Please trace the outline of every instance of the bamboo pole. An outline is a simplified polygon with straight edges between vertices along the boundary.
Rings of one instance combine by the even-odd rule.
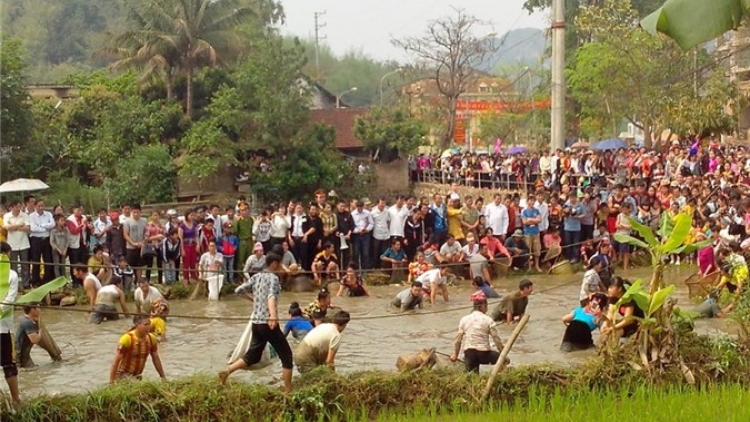
[[[479,402],[484,402],[489,395],[493,384],[494,384],[498,375],[505,367],[505,362],[510,351],[515,342],[525,327],[529,320],[530,316],[526,313],[521,319],[508,340],[505,344],[499,358],[494,366],[481,398]]]

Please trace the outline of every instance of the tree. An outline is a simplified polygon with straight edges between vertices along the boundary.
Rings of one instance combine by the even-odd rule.
[[[585,41],[585,37],[581,36],[575,23],[581,9],[589,7],[594,7],[602,4],[604,0],[565,0],[565,5],[564,15],[566,23],[566,50],[571,54]],[[631,3],[634,9],[638,11],[639,16],[645,16],[658,8],[662,0],[632,0]],[[526,0],[523,7],[531,13],[550,9],[552,6],[552,0]]]
[[[333,188],[343,197],[350,197],[356,190],[361,178],[355,177],[354,171],[334,145],[335,131],[331,126],[315,125],[301,132],[298,137],[298,142],[305,147],[289,149],[284,155],[278,155],[271,159],[271,172],[256,172],[251,175],[254,188],[259,195],[265,198],[277,200],[291,198],[305,198],[313,191],[322,187]]]
[[[26,83],[25,66],[23,60],[23,51],[20,40],[3,37],[0,41],[0,86],[0,148],[0,161],[5,154],[4,149],[10,150],[25,145],[30,134],[32,117],[30,111],[30,105]]]
[[[119,167],[117,177],[105,179],[103,185],[109,193],[111,202],[118,204],[124,202],[153,203],[171,202],[175,196],[175,177],[174,164],[167,145],[160,143],[137,145],[123,159],[128,165]]]
[[[605,0],[600,6],[584,8],[576,20],[577,29],[593,39],[579,48],[567,73],[568,84],[571,94],[580,104],[582,118],[612,123],[612,137],[617,135],[617,126],[623,117],[645,131],[646,144],[650,145],[652,133],[661,125],[665,126],[670,100],[694,95],[692,73],[685,75],[685,70],[693,68],[693,55],[686,54],[664,38],[650,36],[637,26],[638,16],[628,1]]]
[[[394,108],[385,108],[381,107],[372,109],[365,115],[358,118],[355,127],[355,136],[361,140],[366,148],[372,151],[379,150],[381,156],[397,155],[401,153],[410,153],[415,151],[423,142],[428,132],[425,124],[421,121],[410,117],[408,111],[400,107]]]
[[[447,17],[430,22],[426,35],[393,41],[394,45],[398,46],[415,55],[417,60],[432,75],[428,78],[435,82],[437,90],[443,98],[447,127],[441,138],[441,147],[448,147],[454,132],[456,116],[456,108],[459,97],[465,92],[471,82],[478,74],[476,67],[482,63],[493,49],[492,42],[486,37],[478,37],[473,34],[484,22],[473,16],[467,14],[461,9],[455,9],[456,17]]]
[[[644,312],[644,317],[639,320],[639,330],[636,336],[636,341],[639,359],[633,366],[654,375],[657,369],[677,364],[688,381],[694,383],[693,375],[681,359],[675,334],[672,324],[674,303],[668,299],[675,289],[674,285],[666,285],[663,274],[665,264],[661,257],[671,254],[693,253],[710,244],[713,240],[709,239],[689,245],[685,243],[691,233],[692,217],[686,213],[680,213],[674,219],[663,213],[658,233],[654,233],[651,228],[640,223],[634,218],[629,218],[632,227],[641,239],[629,235],[615,234],[614,238],[618,242],[632,245],[642,249],[650,255],[653,271],[651,280],[645,283],[641,280],[637,280],[619,301],[611,306],[608,316],[609,321],[613,321],[615,314],[621,305],[633,302]],[[611,345],[618,340],[616,336],[611,336]]]
[[[115,39],[113,52],[117,52],[121,58],[114,66],[136,66],[144,69],[144,76],[159,75],[165,78],[168,87],[171,87],[171,77],[175,69],[185,73],[186,84],[186,97],[185,114],[188,119],[192,119],[193,109],[193,80],[196,70],[203,66],[215,66],[223,63],[243,51],[244,41],[238,30],[241,25],[250,22],[257,14],[257,10],[245,0],[136,0],[132,7],[134,20],[138,27],[121,35]]]

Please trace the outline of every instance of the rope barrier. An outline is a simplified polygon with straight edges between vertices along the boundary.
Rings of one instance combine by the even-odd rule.
[[[63,263],[46,263],[39,261],[21,261],[11,260],[11,265],[16,266],[23,265],[64,268],[70,268],[82,265],[89,269],[88,263],[67,264]],[[164,267],[138,267],[132,269],[136,270],[156,272],[166,272],[168,271],[183,272],[187,271],[185,267],[176,268]],[[356,270],[357,274],[376,273],[380,273],[395,269],[407,269],[408,264],[401,267],[389,267],[365,269],[360,269]],[[204,271],[209,274],[223,275],[228,273],[232,275],[241,274],[246,274],[241,270],[230,269],[226,271],[222,270],[216,271]],[[439,266],[452,267],[460,267],[469,265],[469,261],[438,264]],[[315,273],[310,270],[299,270],[289,274],[294,276],[301,275],[314,275]],[[562,250],[571,247],[577,247],[582,245],[592,239],[588,239],[568,245],[560,246]],[[510,259],[532,257],[536,255],[531,252],[525,254],[521,254],[509,257]],[[346,267],[339,267],[339,271],[345,272]],[[113,262],[109,268],[113,269],[117,267]],[[197,269],[190,269],[191,272],[198,272]],[[328,273],[324,269],[321,273]],[[476,244],[481,245],[478,241]]]
[[[221,317],[214,317],[202,315],[193,315],[171,314],[167,317],[172,318],[233,322],[247,322],[249,317],[235,317],[231,316]],[[368,315],[356,317],[352,317],[352,320],[364,321],[369,320],[384,319],[395,318],[415,314],[415,313],[389,313],[378,315]],[[418,315],[432,315],[450,313],[462,310],[468,310],[473,309],[473,305],[463,305],[443,309],[416,313]],[[92,313],[91,309],[83,309],[67,307],[44,307],[45,310],[52,310],[65,312],[82,313]],[[569,286],[576,283],[580,283],[579,279],[574,280],[544,289],[538,290],[536,294],[541,294]],[[116,313],[121,316],[129,316],[146,315],[141,313],[121,312]],[[26,305],[21,303],[14,303],[0,302],[0,305],[6,305],[18,307]],[[291,321],[287,318],[278,318],[278,323]],[[488,305],[496,305],[502,301],[488,301]]]

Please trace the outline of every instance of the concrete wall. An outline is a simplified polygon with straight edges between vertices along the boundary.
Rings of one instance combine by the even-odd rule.
[[[373,201],[379,197],[391,198],[396,195],[405,195],[409,194],[410,190],[408,175],[408,162],[404,159],[400,159],[389,163],[379,163],[374,165],[376,181],[376,186],[373,190],[373,193],[368,197]]]
[[[424,196],[431,197],[435,194],[445,195],[450,189],[450,185],[446,184],[420,183],[415,183],[412,192],[418,199]],[[456,189],[460,196],[470,195],[474,198],[483,197],[486,203],[493,198],[494,194],[498,192],[504,194],[506,193],[511,194],[516,191],[512,191],[486,188],[481,189],[470,187],[460,186]]]

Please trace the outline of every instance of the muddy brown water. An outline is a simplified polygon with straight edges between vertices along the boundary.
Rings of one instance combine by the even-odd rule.
[[[446,304],[439,297],[437,305],[394,318],[376,318],[392,312],[387,308],[391,299],[403,287],[393,286],[372,287],[373,298],[334,298],[333,304],[351,312],[354,318],[344,333],[344,338],[337,359],[337,371],[344,372],[378,369],[394,371],[398,355],[415,353],[423,348],[436,347],[438,351],[449,354],[460,318],[469,312],[470,287],[463,285],[450,287],[450,302]],[[94,325],[88,323],[88,314],[46,309],[43,313],[43,321],[63,352],[63,363],[53,363],[45,351],[35,347],[32,351],[32,357],[38,366],[30,370],[23,370],[19,377],[23,395],[54,394],[89,391],[106,384],[117,340],[130,326],[128,319]],[[548,363],[570,365],[583,361],[593,355],[593,351],[561,353],[559,347],[564,327],[559,319],[577,305],[582,274],[558,276],[532,276],[535,285],[528,309],[531,319],[510,354],[513,365]],[[202,373],[214,374],[227,364],[227,358],[246,326],[246,321],[201,320],[170,317],[168,323],[168,341],[160,345],[160,352],[167,376],[171,379]],[[172,315],[196,315],[214,318],[227,316],[249,317],[252,305],[247,301],[232,297],[214,304],[202,300],[170,302]],[[666,279],[678,283],[677,295],[681,307],[689,308],[695,304],[687,298],[687,290],[682,281],[695,269],[683,267],[667,269]],[[238,373],[231,378],[247,382],[273,383],[278,381],[279,367],[277,363],[258,371]],[[312,293],[282,293],[280,309],[286,311],[290,302],[297,301],[304,305],[315,299]],[[701,320],[695,325],[698,332],[707,332],[725,329],[727,322],[716,320]],[[495,281],[495,288],[503,295],[516,290],[520,276]],[[620,274],[631,280],[651,275],[649,269],[638,269]],[[149,361],[144,376],[149,379],[159,378]],[[506,340],[514,326],[500,325],[501,337]],[[449,309],[453,311],[434,314],[429,312]],[[290,337],[290,344],[294,347],[297,342]],[[16,310],[16,318],[22,313]]]

